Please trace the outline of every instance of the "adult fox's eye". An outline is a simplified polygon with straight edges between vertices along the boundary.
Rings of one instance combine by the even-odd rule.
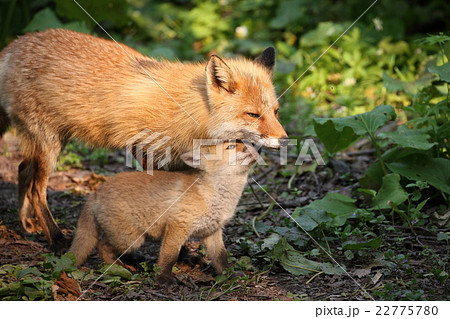
[[[236,145],[232,144],[230,145],[225,149],[232,149],[236,148]]]
[[[279,111],[279,109],[275,109],[274,112],[275,115],[277,115]]]
[[[255,118],[259,118],[260,117],[259,114],[253,113],[247,113],[247,115],[249,115],[251,117]]]

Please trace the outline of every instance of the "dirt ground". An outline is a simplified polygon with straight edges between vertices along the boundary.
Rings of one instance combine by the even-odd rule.
[[[388,234],[384,237],[385,245],[394,247],[400,245],[414,258],[410,261],[411,271],[388,271],[375,259],[366,260],[357,258],[349,263],[339,253],[334,257],[346,265],[348,272],[354,279],[346,275],[295,276],[287,272],[279,265],[275,264],[271,269],[263,270],[248,269],[242,272],[243,279],[236,277],[227,284],[217,285],[210,273],[200,271],[199,266],[193,268],[186,264],[179,264],[176,276],[181,284],[170,290],[156,286],[152,279],[143,275],[128,281],[122,285],[116,286],[91,279],[81,282],[81,290],[89,289],[88,293],[80,298],[84,300],[358,300],[383,299],[383,297],[374,297],[372,292],[382,289],[387,282],[406,282],[417,274],[430,272],[430,266],[420,252],[427,248],[439,255],[448,255],[446,242],[436,242],[435,237],[425,232],[402,236],[401,242],[393,235]],[[21,160],[18,139],[8,132],[0,141],[0,265],[10,264],[28,267],[39,266],[44,259],[43,255],[50,252],[41,234],[27,234],[20,228],[17,213],[17,168]],[[87,196],[111,174],[130,169],[115,160],[118,153],[111,157],[109,163],[101,168],[88,166],[83,169],[72,169],[53,173],[49,181],[48,202],[54,216],[66,236],[71,237],[79,215]],[[304,191],[299,197],[283,201],[282,205],[291,213],[295,207],[306,205],[312,200],[320,198],[330,190],[340,188],[342,193],[350,192],[353,186],[343,185],[339,178],[323,178],[320,173],[309,172],[300,175],[294,182]],[[245,193],[238,208],[246,207],[245,213],[238,213],[232,221],[225,229],[225,243],[232,256],[237,259],[245,256],[238,242],[247,236],[250,223],[253,217],[261,215],[262,210],[252,193]],[[426,277],[416,285],[425,292],[425,298],[431,300],[446,300],[449,290],[448,283],[443,283],[432,277]],[[333,166],[333,170],[351,170],[356,177],[362,173],[372,159],[368,154],[347,160],[345,167]],[[158,244],[148,242],[142,249],[139,257],[149,264],[156,262],[158,251]],[[276,173],[276,167],[269,166],[256,169],[254,176],[256,180],[266,180]],[[101,262],[95,252],[81,270],[96,269]],[[198,242],[188,242],[187,246],[193,254],[198,254]],[[269,202],[261,193],[261,200],[265,203]],[[269,215],[267,223],[275,222]],[[365,294],[362,289],[366,289],[372,297]],[[141,267],[137,264],[136,269],[142,272]]]

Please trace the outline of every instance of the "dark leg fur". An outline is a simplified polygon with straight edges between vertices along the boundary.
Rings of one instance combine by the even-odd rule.
[[[68,249],[69,241],[64,236],[55,221],[47,205],[46,192],[48,178],[51,172],[51,166],[49,162],[50,158],[43,155],[32,159],[25,159],[19,166],[19,215],[23,228],[28,232],[33,232],[42,230],[51,249],[58,254],[64,253]]]

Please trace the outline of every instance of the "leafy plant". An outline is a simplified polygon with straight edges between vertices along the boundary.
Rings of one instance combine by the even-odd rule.
[[[50,254],[45,255],[45,261],[42,262],[43,272],[36,267],[27,268],[22,266],[17,266],[7,265],[0,267],[0,273],[7,281],[2,283],[0,290],[0,297],[4,300],[52,300],[52,293],[51,288],[55,281],[61,276],[62,272],[71,272],[77,269],[74,265],[75,263],[75,258],[73,254],[69,253],[60,257]]]

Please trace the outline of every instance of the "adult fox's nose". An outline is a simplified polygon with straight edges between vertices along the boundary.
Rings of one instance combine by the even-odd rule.
[[[282,146],[283,147],[288,145],[289,141],[289,137],[287,136],[283,136],[283,137],[279,139],[279,143],[281,147]]]

